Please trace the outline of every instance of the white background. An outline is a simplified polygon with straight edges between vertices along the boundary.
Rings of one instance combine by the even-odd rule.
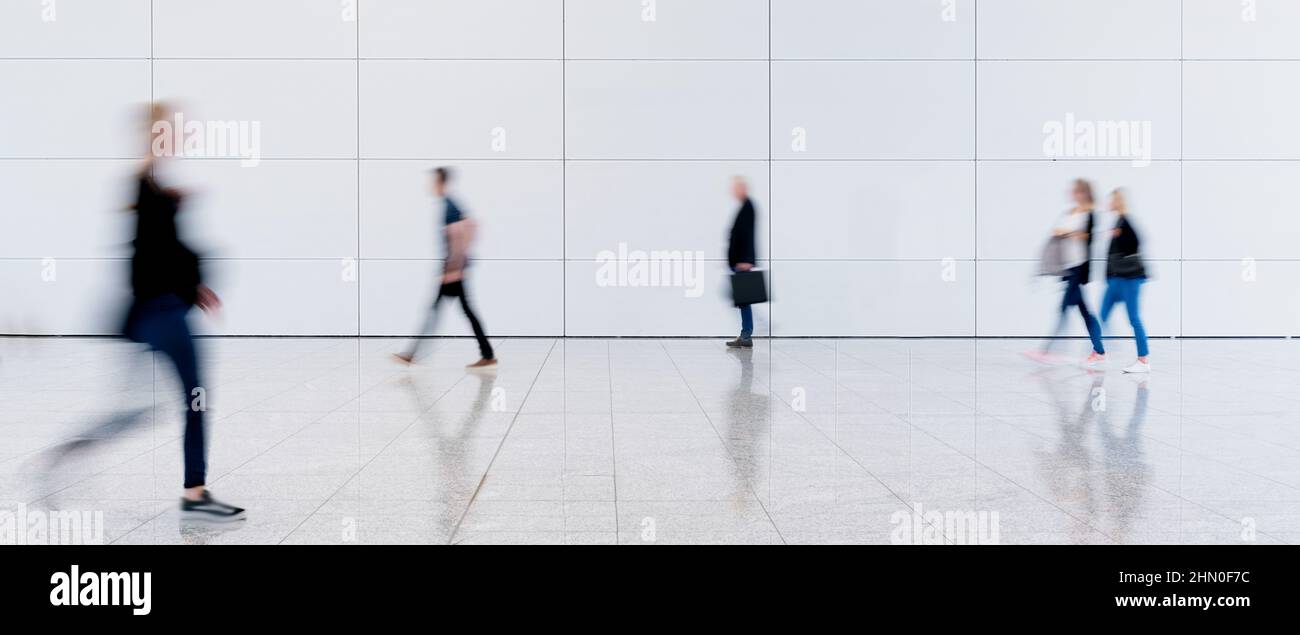
[[[1288,335],[1300,332],[1300,213],[1300,2],[1257,0],[1253,21],[1240,0],[659,0],[648,23],[643,0],[359,0],[357,21],[344,20],[348,0],[54,0],[55,22],[41,20],[49,0],[0,0],[0,333],[111,333],[124,276],[130,189],[141,106],[153,97],[175,101],[190,118],[260,121],[263,162],[253,169],[222,159],[182,159],[170,178],[194,192],[184,229],[209,258],[209,279],[228,304],[223,320],[203,323],[210,334],[406,334],[418,327],[441,254],[425,173],[438,164],[458,168],[460,201],[483,225],[470,285],[493,335],[721,335],[736,331],[736,314],[722,298],[726,232],[735,209],[726,189],[731,175],[748,177],[760,215],[760,253],[771,272],[773,303],[760,310],[760,330],[777,335],[1038,335],[1049,327],[1057,300],[1053,285],[1030,279],[1037,250],[1074,177],[1093,178],[1099,193],[1126,185],[1155,278],[1144,291],[1146,322],[1152,335]],[[690,299],[681,289],[607,288],[595,284],[596,255],[622,242],[632,249],[702,251],[707,260],[704,296]],[[1069,113],[1081,119],[1150,121],[1154,161],[1148,168],[1100,158],[1047,159],[1042,126]],[[447,333],[466,333],[462,318],[450,314],[440,322]],[[355,281],[340,276],[346,258],[360,261]],[[807,131],[806,151],[791,148],[793,129]],[[505,152],[491,146],[496,127],[507,131]],[[1089,287],[1095,309],[1102,283]]]

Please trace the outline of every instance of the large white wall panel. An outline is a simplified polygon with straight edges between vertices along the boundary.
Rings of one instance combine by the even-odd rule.
[[[978,39],[979,57],[986,59],[1177,59],[1180,55],[1180,0],[978,0]]]
[[[145,152],[144,106],[149,100],[149,62],[139,60],[40,60],[24,61],[0,60],[0,140],[0,157],[63,158],[123,158],[137,156]]]
[[[739,206],[731,194],[732,176],[742,176],[747,180],[757,213],[757,244],[760,258],[767,256],[767,230],[769,210],[767,203],[767,166],[765,162],[602,162],[574,161],[567,165],[565,232],[567,257],[576,260],[592,260],[602,251],[617,252],[621,242],[630,250],[660,250],[704,253],[704,258],[726,261],[729,231]]]
[[[781,335],[806,336],[969,336],[974,334],[974,264],[960,261],[949,263],[936,260],[905,262],[817,262],[795,261],[778,263],[770,281],[774,303],[771,310],[774,330]]]
[[[559,334],[563,327],[563,263],[556,261],[475,261],[467,272],[466,281],[472,306],[489,336],[538,336]],[[435,294],[443,263],[435,260],[367,260],[362,265],[362,333],[366,335],[413,335],[419,332]],[[472,333],[456,298],[447,298],[442,302],[437,333],[443,335],[468,335]]]
[[[1184,107],[1186,120],[1185,139],[1187,159],[1300,159],[1300,119],[1294,115],[1300,110],[1300,88],[1290,79],[1300,72],[1300,61],[1263,61],[1259,62],[1187,62],[1184,69],[1185,79]]]
[[[767,3],[750,0],[656,0],[652,7],[640,0],[568,0],[565,4],[565,35],[566,57],[578,59],[669,59],[692,58],[727,59],[766,59],[768,46]]]
[[[1184,255],[1191,259],[1297,259],[1296,237],[1300,235],[1300,192],[1293,184],[1300,183],[1300,163],[1271,161],[1224,161],[1208,162],[1194,161],[1184,165]]]
[[[1186,293],[1183,304],[1184,334],[1195,336],[1278,336],[1300,334],[1300,282],[1300,262],[1261,261],[1252,264],[1239,261],[1196,262],[1184,262]]]
[[[970,62],[840,62],[785,62],[773,63],[772,156],[782,158],[894,159],[899,158],[925,159],[974,158],[974,129],[970,109],[975,97],[974,64]],[[806,150],[794,143],[802,137],[806,131]]]
[[[364,158],[413,158],[534,159],[561,158],[562,121],[561,62],[542,61],[462,61],[386,60],[361,62],[361,153]]]
[[[480,259],[560,259],[563,254],[564,211],[563,206],[563,171],[560,161],[471,161],[452,165],[453,174],[452,195],[464,212],[479,224],[472,255]],[[363,161],[361,165],[361,254],[363,258],[424,259],[445,257],[442,230],[444,206],[431,194],[432,169],[443,163],[435,161]]]
[[[333,160],[267,160],[254,167],[243,167],[238,159],[196,160],[183,159],[173,164],[175,184],[190,192],[182,219],[194,245],[207,256],[226,258],[340,258],[357,255],[357,187],[355,162]]]
[[[1131,222],[1140,234],[1142,252],[1146,258],[1177,260],[1180,256],[1180,171],[1178,162],[1162,161],[1141,168],[1122,161],[989,161],[980,163],[978,170],[978,206],[979,258],[998,260],[1014,259],[1037,260],[1053,226],[1073,203],[1068,199],[1074,178],[1084,178],[1092,183],[1097,201],[1093,252],[1094,258],[1105,258],[1115,217],[1109,210],[1110,192],[1122,187],[1126,192]]]
[[[773,163],[773,202],[772,257],[779,259],[878,259],[929,260],[973,258],[975,166],[971,161],[865,161],[781,161]]]
[[[155,94],[181,112],[187,120],[257,122],[260,129],[260,150],[262,158],[355,158],[357,143],[357,101],[356,62],[331,60],[202,60],[160,61],[154,63]]]
[[[1192,59],[1300,59],[1300,38],[1295,37],[1300,30],[1300,4],[1292,0],[1253,0],[1246,2],[1239,0],[1183,0],[1184,14],[1183,20],[1185,55]]]
[[[1045,151],[1045,125],[1049,122],[1065,123],[1071,114],[1076,122],[1150,122],[1151,157],[1161,159],[1180,159],[1180,64],[1176,62],[1072,61],[1050,62],[1027,61],[1023,62],[980,62],[978,83],[979,157],[1001,159],[1043,159],[1052,157]],[[1085,151],[1068,158],[1090,158]],[[1110,156],[1133,156],[1119,151]]]
[[[60,0],[51,4],[35,0],[9,0],[0,4],[0,57],[40,58],[111,57],[147,57],[149,53],[150,23],[150,0]]]
[[[153,0],[154,32],[153,41],[154,55],[161,58],[353,58],[356,54],[356,20],[349,20],[348,4],[337,0],[222,0],[218,2],[197,2],[193,0]]]
[[[208,333],[230,335],[353,335],[357,333],[357,276],[345,275],[347,267],[357,263],[344,263],[342,259],[286,260],[237,259],[206,262],[203,271],[206,281],[223,300],[221,315],[209,321]]]
[[[126,256],[128,242],[133,238],[134,215],[126,212],[134,197],[133,174],[139,163],[131,160],[11,160],[0,163],[0,190],[5,196],[3,229],[0,233],[0,258],[109,258]]]
[[[777,59],[967,59],[974,57],[975,0],[955,0],[951,2],[811,0],[772,0],[772,56]]]
[[[360,53],[363,58],[446,58],[473,59],[502,58],[555,59],[561,58],[563,43],[563,0],[373,0],[364,0],[359,6]]]
[[[566,154],[569,159],[639,159],[643,158],[702,159],[767,159],[768,69],[767,62],[688,62],[588,61],[567,63],[565,90]]]
[[[119,334],[125,316],[129,294],[129,264],[127,260],[70,259],[59,258],[52,263],[41,259],[0,259],[0,296],[6,299],[0,306],[0,332],[45,335],[80,334]]]

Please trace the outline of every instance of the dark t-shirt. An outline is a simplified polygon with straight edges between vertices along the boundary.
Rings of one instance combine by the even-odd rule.
[[[465,220],[466,216],[452,198],[448,197],[444,197],[444,224],[443,228],[444,252],[444,268],[452,256],[452,247],[450,234],[445,230],[453,224],[460,221]],[[464,261],[462,266],[468,266],[468,254],[464,254]]]
[[[444,197],[445,209],[444,225],[450,225],[464,219],[464,214],[456,204],[450,197]]]

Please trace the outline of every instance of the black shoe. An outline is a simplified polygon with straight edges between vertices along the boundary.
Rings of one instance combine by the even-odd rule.
[[[227,522],[243,520],[246,518],[244,509],[216,501],[208,491],[204,491],[202,501],[191,501],[182,497],[181,504],[181,517],[185,520],[199,520],[213,522]]]
[[[746,338],[739,338],[726,342],[726,346],[730,348],[752,348],[753,344],[752,339]]]

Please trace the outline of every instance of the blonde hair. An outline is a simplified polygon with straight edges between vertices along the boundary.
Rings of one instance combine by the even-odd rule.
[[[1124,188],[1116,188],[1111,191],[1111,195],[1115,200],[1117,204],[1115,206],[1117,211],[1122,214],[1127,214],[1127,194]]]

